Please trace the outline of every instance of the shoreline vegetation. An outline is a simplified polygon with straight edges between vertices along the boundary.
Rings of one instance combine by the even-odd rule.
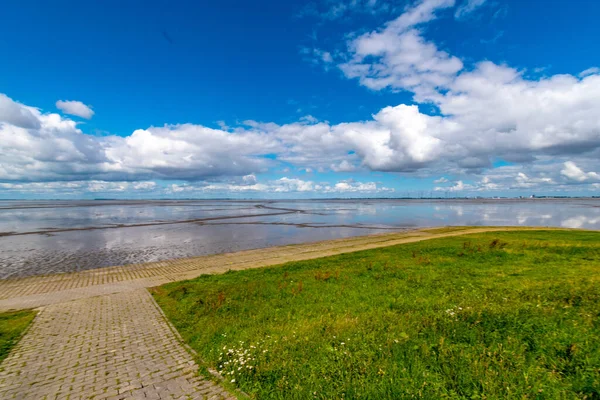
[[[19,311],[0,313],[0,363],[7,357],[11,350],[18,342],[35,317],[37,313],[31,310],[23,310]]]
[[[494,231],[440,238],[260,268],[199,277],[189,281],[171,283],[150,289],[156,300],[186,342],[204,362],[204,367],[217,369],[223,376],[227,387],[240,389],[254,398],[324,399],[341,398],[464,398],[475,399],[510,398],[600,398],[600,232],[589,231],[555,230]]]

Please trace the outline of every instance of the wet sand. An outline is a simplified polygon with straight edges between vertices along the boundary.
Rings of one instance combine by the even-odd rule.
[[[600,199],[527,200],[309,200],[287,201],[226,201],[222,200],[188,201],[88,201],[26,202],[0,201],[0,279],[46,274],[79,271],[95,268],[222,253],[290,244],[311,242],[388,232],[403,231],[419,227],[452,225],[485,226],[549,226],[575,228],[600,229]]]

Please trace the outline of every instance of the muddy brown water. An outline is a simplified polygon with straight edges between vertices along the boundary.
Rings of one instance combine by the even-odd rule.
[[[454,225],[493,226],[541,226],[600,229],[600,199],[526,199],[522,200],[331,200],[253,201],[198,200],[190,201],[0,201],[0,279],[81,270],[109,266],[228,252],[279,245],[316,241],[431,226]]]

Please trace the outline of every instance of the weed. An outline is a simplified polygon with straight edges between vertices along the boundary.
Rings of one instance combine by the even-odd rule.
[[[0,362],[6,358],[12,348],[17,342],[23,332],[33,320],[36,314],[35,311],[24,310],[15,312],[0,313]]]

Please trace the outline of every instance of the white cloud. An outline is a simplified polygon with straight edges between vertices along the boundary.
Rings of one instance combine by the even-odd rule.
[[[191,193],[208,193],[212,192],[221,193],[257,192],[264,193],[307,193],[332,194],[355,193],[389,193],[395,190],[383,186],[379,186],[374,182],[364,182],[342,181],[333,184],[323,183],[317,183],[312,181],[295,178],[282,177],[282,178],[261,183],[255,182],[251,184],[216,183],[206,184],[174,184],[170,186],[169,191],[176,193],[186,192]]]
[[[321,65],[326,70],[328,70],[334,61],[334,59],[331,53],[317,48],[301,47],[300,50],[300,54],[303,56],[304,60],[316,65]]]
[[[78,116],[86,119],[90,119],[94,114],[94,112],[91,107],[79,101],[68,101],[58,100],[56,103],[56,107],[66,114]]]
[[[356,166],[351,163],[347,160],[343,160],[338,164],[331,164],[330,168],[335,172],[352,172],[356,170]]]
[[[335,184],[333,188],[328,191],[335,192],[369,192],[373,193],[380,192],[393,192],[394,190],[389,188],[383,187],[378,188],[375,182],[368,182],[366,183],[342,181]]]
[[[74,121],[56,114],[42,112],[38,109],[20,104],[0,94],[0,181],[40,181],[93,179],[98,180],[196,179],[223,176],[241,176],[265,170],[270,163],[262,154],[281,151],[279,140],[260,131],[269,125],[257,125],[257,130],[230,132],[189,124],[140,129],[125,137],[114,136],[98,137],[83,133]]]
[[[578,76],[581,77],[585,77],[589,75],[599,74],[600,72],[600,68],[596,67],[591,67],[581,72]]]
[[[561,174],[572,180],[579,182],[582,182],[590,180],[596,181],[600,181],[600,174],[593,172],[585,172],[580,168],[572,161],[568,161],[564,163],[564,169],[561,170]]]
[[[439,191],[462,192],[468,190],[474,190],[475,186],[468,184],[464,184],[462,180],[457,180],[452,186],[444,187],[436,187],[434,190]]]
[[[93,178],[94,173],[110,171],[111,167],[109,160],[105,156],[103,142],[97,138],[85,134],[77,128],[75,122],[64,118],[57,114],[43,114],[36,108],[26,106],[13,101],[4,95],[0,95],[0,144],[1,148],[0,157],[0,180],[27,180],[36,181],[58,179],[76,180]]]
[[[168,179],[201,179],[225,175],[230,176],[241,176],[266,169],[269,161],[260,157],[260,155],[279,150],[279,145],[275,139],[259,132],[250,132],[244,131],[233,133],[190,124],[183,124],[137,130],[125,138],[111,136],[107,141],[108,145],[105,149],[106,157],[125,174],[140,175],[146,174],[155,178]]]
[[[433,183],[438,184],[442,183],[446,183],[449,182],[447,178],[443,177],[441,177],[438,179],[433,181]]]
[[[600,70],[592,67],[580,74],[580,78],[570,75],[557,75],[535,79],[525,79],[522,73],[511,67],[483,61],[466,70],[457,57],[439,50],[435,44],[426,40],[415,26],[435,19],[438,11],[453,6],[453,1],[424,1],[417,3],[378,30],[361,35],[349,42],[349,61],[338,65],[348,78],[358,78],[361,84],[375,90],[391,89],[412,91],[416,102],[432,104],[438,108],[439,115],[424,114],[417,106],[386,107],[374,116],[375,123],[352,124],[354,131],[349,141],[365,166],[374,170],[407,172],[418,169],[460,168],[474,170],[491,167],[491,159],[495,157],[515,162],[535,162],[541,157],[555,155],[586,157],[600,147],[600,116],[596,111],[600,105]],[[483,2],[466,2],[461,5],[471,11]]]
[[[435,13],[440,10],[452,7],[455,5],[455,0],[421,0],[416,2],[411,6],[407,6],[404,12],[397,18],[388,24],[392,31],[399,32],[416,25],[431,21],[436,18]]]
[[[86,181],[74,181],[66,182],[62,181],[48,182],[31,182],[9,183],[0,183],[0,188],[5,192],[10,192],[36,194],[65,194],[100,193],[142,191],[151,191],[157,188],[156,182],[151,181],[129,182],[102,181],[96,180],[90,180]]]
[[[488,170],[484,174],[469,177],[475,179],[469,183],[458,181],[452,185],[435,187],[435,191],[459,191],[464,193],[479,194],[485,193],[490,194],[497,192],[506,193],[510,192],[549,193],[559,193],[567,191],[582,193],[593,193],[600,188],[600,176],[592,172],[587,174],[580,168],[569,162],[545,160],[543,163],[520,166],[506,166]],[[595,164],[590,159],[590,165]]]
[[[350,61],[338,65],[347,78],[358,78],[361,84],[374,90],[389,88],[396,90],[409,90],[424,98],[428,96],[438,87],[446,87],[463,67],[461,60],[438,49],[436,45],[425,40],[416,26],[432,20],[436,17],[436,12],[453,6],[455,0],[424,0],[405,11],[402,15],[386,24],[384,28],[368,33],[363,34],[348,43]]]
[[[242,177],[242,180],[244,184],[249,185],[253,185],[257,183],[257,179],[255,175],[254,174],[250,174]]]
[[[462,4],[457,9],[454,16],[458,19],[464,18],[483,5],[487,0],[464,0]]]
[[[320,53],[321,58],[324,63],[329,63],[333,62],[333,58],[329,52],[325,51],[321,52],[323,53]]]
[[[31,129],[40,129],[40,122],[37,117],[38,112],[37,109],[23,105],[14,101],[4,94],[0,94],[0,121],[18,128]]]
[[[549,177],[535,177],[533,178],[529,176],[522,172],[518,172],[516,178],[515,177],[516,182],[515,186],[521,188],[534,188],[539,186],[545,184],[549,185],[554,184],[554,180]]]
[[[138,190],[154,190],[157,186],[155,182],[151,181],[147,181],[145,182],[136,182],[132,184],[133,189]]]
[[[310,123],[314,123],[318,122],[318,119],[311,115],[305,115],[299,119],[301,123],[302,122]]]
[[[309,192],[314,190],[315,186],[313,182],[309,181],[304,181],[299,179],[283,177],[276,181],[274,185],[274,191],[277,192]]]

